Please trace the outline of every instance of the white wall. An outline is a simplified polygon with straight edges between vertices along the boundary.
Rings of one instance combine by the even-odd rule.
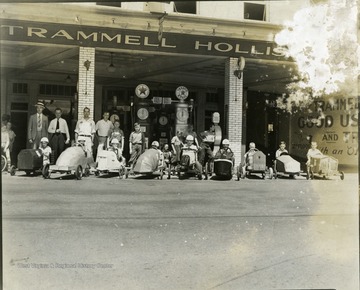
[[[236,20],[252,22],[263,22],[261,21],[244,19],[244,1],[208,1],[206,2],[199,2],[199,9],[198,14],[205,17],[219,18],[221,19]],[[291,20],[296,11],[302,8],[306,7],[310,5],[310,0],[290,0],[286,1],[280,0],[278,1],[249,1],[249,3],[264,4],[266,5],[266,13],[267,15],[266,22],[277,24],[283,24],[286,20]]]

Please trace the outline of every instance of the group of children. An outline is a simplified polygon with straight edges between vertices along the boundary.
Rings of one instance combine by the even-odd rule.
[[[311,157],[319,156],[323,156],[322,152],[318,149],[317,148],[317,142],[313,141],[312,140],[311,145],[311,146],[306,155],[307,159],[306,165],[309,166]],[[256,146],[254,142],[250,142],[252,143],[249,143],[249,150],[245,153],[244,157],[244,161],[243,168],[245,171],[245,167],[248,166],[251,161],[252,157],[258,149],[256,149]],[[278,149],[275,153],[275,159],[279,158],[281,155],[285,154],[289,154],[286,148],[286,143],[283,141],[281,141]]]

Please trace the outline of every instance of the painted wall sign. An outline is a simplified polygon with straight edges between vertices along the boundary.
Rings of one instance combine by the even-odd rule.
[[[100,47],[148,51],[167,52],[189,54],[237,57],[242,56],[250,58],[285,60],[285,56],[286,48],[276,46],[275,42],[229,38],[213,36],[206,36],[174,33],[164,32],[160,43],[158,40],[158,32],[152,31],[129,30],[127,29],[87,26],[81,26],[77,25],[26,21],[7,19],[1,19],[1,41],[17,41],[26,42],[55,44],[90,47]]]
[[[306,157],[307,152],[310,147],[310,140],[318,142],[318,148],[324,154],[332,156],[339,160],[339,164],[352,165],[357,165],[358,159],[358,127],[359,123],[358,118],[358,100],[354,97],[339,97],[326,100],[316,100],[308,112],[294,115],[291,118],[292,137],[291,140],[291,154]]]

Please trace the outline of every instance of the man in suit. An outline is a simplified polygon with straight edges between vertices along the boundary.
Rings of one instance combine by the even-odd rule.
[[[41,102],[37,102],[36,107],[37,113],[30,116],[29,122],[28,125],[28,138],[30,145],[31,149],[38,149],[40,144],[40,141],[42,137],[48,137],[48,118],[42,113],[45,107],[43,103]]]
[[[56,162],[57,159],[60,155],[65,149],[65,144],[69,144],[70,140],[70,136],[68,127],[67,123],[65,119],[61,118],[62,112],[61,108],[56,108],[55,110],[55,114],[56,118],[51,121],[49,125],[48,132],[49,134],[50,132],[50,145],[52,149],[54,155],[54,159],[53,162]]]

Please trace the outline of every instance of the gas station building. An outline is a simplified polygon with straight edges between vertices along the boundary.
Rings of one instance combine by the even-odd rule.
[[[238,164],[244,154],[249,142],[255,142],[258,148],[270,156],[274,155],[280,141],[285,141],[290,152],[301,158],[308,148],[309,138],[316,137],[320,147],[333,153],[336,145],[345,148],[338,158],[348,165],[354,165],[353,155],[357,154],[357,127],[350,122],[357,122],[354,111],[358,103],[346,99],[348,116],[339,110],[332,118],[333,123],[314,126],[304,122],[309,116],[289,114],[278,109],[275,101],[286,92],[286,85],[291,82],[296,74],[296,64],[286,56],[286,49],[276,45],[274,39],[276,34],[282,30],[284,22],[292,19],[296,11],[317,1],[294,0],[290,1],[186,1],[152,2],[42,3],[24,3],[2,4],[1,16],[1,113],[10,114],[17,138],[14,145],[15,154],[27,146],[26,133],[29,116],[35,112],[36,101],[44,101],[46,106],[44,113],[52,117],[56,107],[61,107],[72,133],[77,119],[82,117],[83,107],[89,107],[95,122],[101,119],[103,111],[109,111],[111,116],[119,118],[126,138],[130,135],[134,122],[139,122],[149,141],[158,140],[168,144],[178,130],[185,130],[188,124],[193,124],[196,132],[207,131],[213,122],[213,113],[220,113],[219,124],[222,129],[222,138],[228,138]],[[352,154],[346,152],[351,144]],[[346,139],[346,144],[335,144]],[[328,146],[329,137],[333,142]]]

